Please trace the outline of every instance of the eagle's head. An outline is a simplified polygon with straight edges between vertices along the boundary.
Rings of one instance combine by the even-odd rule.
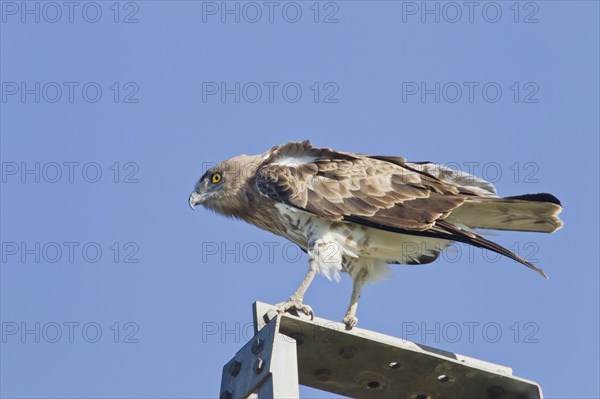
[[[241,213],[247,212],[248,206],[247,190],[252,183],[258,166],[257,156],[241,155],[225,161],[206,171],[197,183],[195,189],[189,196],[189,205],[194,209],[196,205],[201,205],[223,215],[233,217],[242,217]]]

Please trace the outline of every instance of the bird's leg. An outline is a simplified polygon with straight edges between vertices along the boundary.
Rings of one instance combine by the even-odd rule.
[[[316,264],[309,258],[309,271],[296,291],[291,295],[290,299],[284,302],[277,304],[277,311],[280,313],[284,313],[290,310],[295,310],[300,311],[314,319],[314,314],[312,308],[302,302],[305,294],[316,274],[317,270]]]
[[[277,311],[280,313],[284,313],[290,310],[296,310],[301,311],[312,318],[315,316],[311,307],[303,303],[303,298],[316,273],[317,269],[311,266],[307,274],[298,288],[291,296],[290,299],[277,305]]]
[[[351,298],[349,307],[343,320],[341,321],[346,325],[346,329],[350,330],[357,325],[358,319],[356,315],[357,308],[360,295],[366,280],[367,270],[363,269],[358,272],[356,276],[353,276],[353,286]]]

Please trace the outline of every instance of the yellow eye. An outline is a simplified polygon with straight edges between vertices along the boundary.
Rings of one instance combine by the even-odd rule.
[[[221,180],[221,174],[217,173],[216,173],[212,175],[211,180],[212,183],[215,184],[219,183]]]

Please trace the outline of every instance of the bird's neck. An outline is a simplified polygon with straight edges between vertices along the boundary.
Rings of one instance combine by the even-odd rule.
[[[274,202],[269,198],[261,195],[256,188],[254,182],[250,184],[246,185],[245,191],[243,193],[246,203],[242,209],[237,209],[235,213],[235,217],[243,220],[248,223],[267,231],[280,235],[285,231],[285,227],[279,223],[279,218],[273,216],[278,212]]]

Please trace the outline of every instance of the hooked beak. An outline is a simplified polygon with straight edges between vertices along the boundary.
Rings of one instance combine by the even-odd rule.
[[[192,209],[193,210],[194,210],[196,205],[201,204],[204,199],[205,195],[201,195],[195,191],[191,193],[189,197],[189,204]]]

